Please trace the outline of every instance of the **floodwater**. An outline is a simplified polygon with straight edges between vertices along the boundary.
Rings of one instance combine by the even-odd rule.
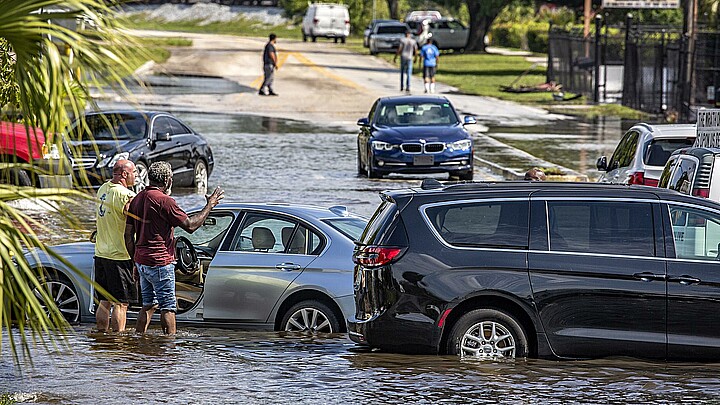
[[[409,356],[359,350],[343,335],[313,337],[269,332],[264,333],[211,329],[184,328],[174,339],[158,335],[154,329],[147,336],[94,334],[88,327],[80,327],[67,340],[69,348],[54,350],[32,349],[34,368],[24,364],[23,374],[8,361],[0,364],[0,392],[10,392],[21,402],[48,404],[87,404],[168,403],[172,404],[293,403],[327,404],[350,403],[384,404],[389,403],[508,403],[668,403],[720,401],[720,366],[709,365],[652,363],[626,359],[579,361],[519,360],[506,362],[463,360],[450,356]]]

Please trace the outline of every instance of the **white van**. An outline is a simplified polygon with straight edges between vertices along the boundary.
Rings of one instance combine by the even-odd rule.
[[[317,37],[334,38],[336,43],[340,39],[344,44],[350,32],[350,22],[349,13],[346,5],[326,3],[314,3],[309,5],[302,23],[302,30],[303,42],[310,38],[316,43]]]

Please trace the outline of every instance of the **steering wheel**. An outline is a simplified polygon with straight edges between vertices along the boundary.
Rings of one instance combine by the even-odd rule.
[[[200,262],[195,248],[187,238],[183,236],[177,236],[175,242],[176,269],[185,275],[191,275],[197,272],[200,268]]]

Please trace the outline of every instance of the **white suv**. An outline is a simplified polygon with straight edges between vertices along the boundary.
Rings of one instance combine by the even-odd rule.
[[[339,39],[344,44],[350,32],[350,21],[348,9],[346,5],[325,3],[310,4],[303,19],[302,26],[302,31],[303,41],[307,41],[310,37],[314,43],[318,37],[334,38],[336,43]]]

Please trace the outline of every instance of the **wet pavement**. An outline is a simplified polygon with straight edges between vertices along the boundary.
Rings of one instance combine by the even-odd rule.
[[[82,327],[67,338],[69,347],[56,350],[32,349],[34,368],[27,365],[23,375],[7,362],[0,364],[0,391],[15,393],[22,402],[45,404],[84,404],[169,403],[173,404],[288,403],[334,404],[341,403],[423,403],[427,404],[490,403],[518,404],[535,403],[668,403],[717,402],[720,398],[720,366],[709,365],[652,363],[625,359],[582,361],[519,360],[502,362],[492,361],[462,360],[449,356],[409,356],[358,350],[351,341],[340,335],[314,337],[270,332],[264,333],[211,329],[184,328],[175,339],[159,336],[155,328],[147,336],[94,334],[88,327]]]

